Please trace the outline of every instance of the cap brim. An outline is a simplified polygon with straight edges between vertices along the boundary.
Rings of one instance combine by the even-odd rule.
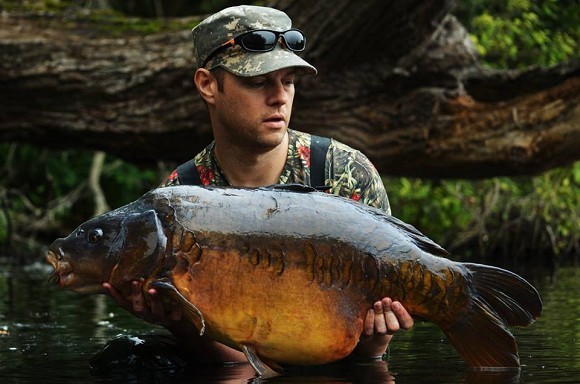
[[[204,68],[211,69],[217,67],[221,67],[238,76],[245,77],[258,76],[284,68],[295,67],[305,74],[311,75],[315,75],[317,72],[316,68],[290,50],[284,48],[279,43],[272,51],[266,52],[249,52],[238,46],[229,48],[210,59]]]

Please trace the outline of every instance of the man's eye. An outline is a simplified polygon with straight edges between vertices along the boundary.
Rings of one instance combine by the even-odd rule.
[[[243,84],[248,87],[257,88],[262,87],[266,85],[266,79],[262,77],[259,76],[257,77],[242,78],[240,79],[242,83]]]
[[[250,85],[251,87],[258,88],[264,87],[266,83],[263,81],[259,81],[255,82],[251,82]]]

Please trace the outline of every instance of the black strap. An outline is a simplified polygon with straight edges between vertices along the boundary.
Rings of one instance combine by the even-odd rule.
[[[192,159],[182,164],[177,167],[177,171],[179,179],[180,184],[185,185],[202,185],[199,173],[195,165],[194,159]]]
[[[331,142],[330,138],[313,135],[311,137],[311,145],[310,150],[311,154],[310,163],[310,185],[315,188],[320,189],[324,189],[325,179],[325,165],[327,152]],[[195,165],[194,158],[176,167],[180,184],[185,185],[202,185],[199,173]]]
[[[311,136],[310,159],[310,185],[318,189],[323,189],[325,184],[325,165],[327,152],[331,142],[330,138],[313,135]]]

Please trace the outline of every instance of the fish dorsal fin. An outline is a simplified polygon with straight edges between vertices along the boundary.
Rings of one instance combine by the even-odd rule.
[[[166,294],[177,303],[183,306],[185,316],[194,323],[194,324],[200,332],[201,337],[205,331],[205,320],[200,310],[192,303],[187,300],[176,288],[172,283],[165,279],[161,279],[151,283],[151,286],[161,292]]]
[[[274,184],[267,186],[257,188],[263,190],[285,191],[290,192],[307,193],[316,192],[320,190],[314,187],[296,183],[289,184]]]
[[[242,345],[242,350],[249,362],[256,372],[261,378],[271,378],[279,375],[282,370],[283,369],[276,364],[271,362],[266,363],[259,358],[256,351],[254,347],[250,345]]]
[[[393,216],[386,216],[388,221],[400,229],[407,236],[422,250],[436,256],[449,257],[450,253],[432,240],[423,234],[413,226],[409,224],[404,222],[397,218]]]

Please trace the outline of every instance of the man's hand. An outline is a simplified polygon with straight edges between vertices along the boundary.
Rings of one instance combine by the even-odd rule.
[[[170,329],[176,327],[182,318],[182,308],[174,305],[170,311],[166,311],[163,303],[159,295],[155,289],[149,289],[150,303],[147,305],[142,289],[142,282],[138,281],[133,281],[131,287],[131,300],[124,298],[110,283],[104,283],[103,286],[118,305],[132,314],[150,323],[160,325]]]
[[[150,302],[148,306],[142,291],[142,282],[133,280],[131,288],[131,298],[129,300],[124,297],[109,283],[104,283],[103,286],[118,305],[134,315],[150,323],[160,325],[168,329],[182,344],[186,348],[198,357],[198,361],[203,362],[246,362],[247,360],[243,353],[216,342],[207,339],[199,335],[199,330],[195,329],[194,325],[186,321],[183,315],[181,307],[176,305],[170,311],[166,311],[162,301],[158,293],[155,289],[149,289]]]
[[[385,352],[393,336],[393,334],[401,329],[406,330],[411,329],[414,324],[413,318],[401,304],[400,302],[394,301],[387,297],[374,303],[373,308],[368,311],[364,322],[363,331],[359,342],[353,353],[361,357],[373,358],[382,356]]]

